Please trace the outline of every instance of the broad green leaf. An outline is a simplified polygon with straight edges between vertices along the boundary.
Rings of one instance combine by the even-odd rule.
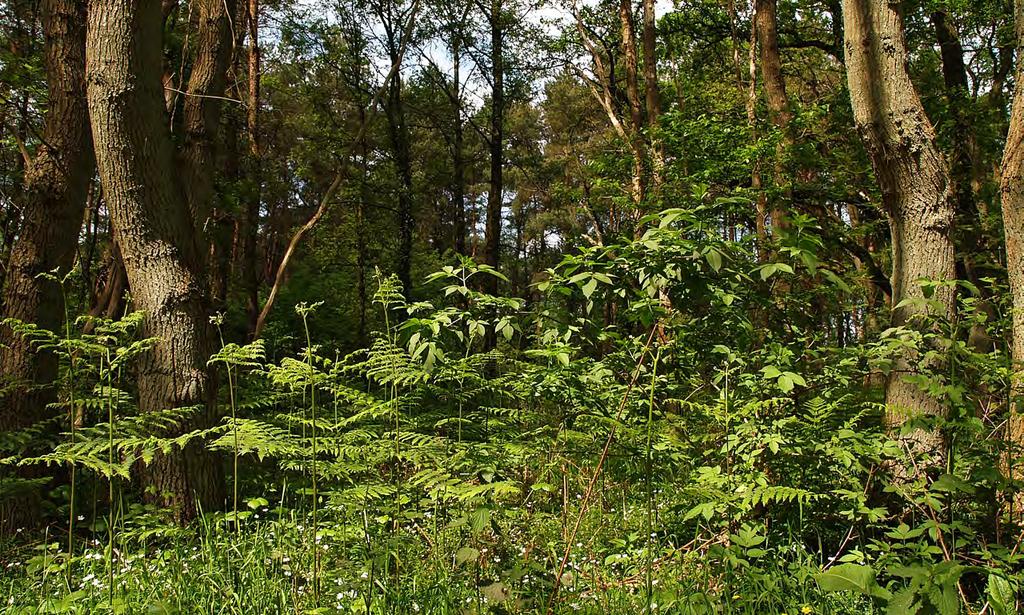
[[[887,590],[877,584],[875,570],[869,566],[852,563],[845,563],[831,568],[814,576],[821,589],[828,592],[841,591],[854,591],[866,596],[888,599],[891,595]]]

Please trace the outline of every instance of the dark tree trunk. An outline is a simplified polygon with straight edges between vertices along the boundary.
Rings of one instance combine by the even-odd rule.
[[[259,0],[248,0],[247,23],[249,44],[248,53],[248,94],[247,125],[250,147],[250,192],[247,197],[241,232],[241,283],[246,301],[247,329],[250,339],[254,333],[261,307],[259,299],[260,270],[257,252],[263,179],[260,140],[259,113],[261,76],[261,59],[259,43]]]
[[[38,276],[57,269],[57,276],[66,274],[73,264],[83,217],[88,184],[92,177],[94,166],[85,90],[85,5],[74,0],[44,0],[42,4],[42,25],[45,38],[45,63],[49,93],[49,104],[43,129],[43,142],[25,169],[24,180],[25,199],[22,228],[12,249],[3,294],[4,316],[60,332],[64,322],[64,298],[59,284]],[[0,328],[0,374],[15,385],[0,402],[0,431],[9,432],[28,427],[48,416],[47,404],[56,399],[52,385],[57,373],[57,357],[49,352],[36,352],[7,326]],[[39,521],[36,494],[28,494],[0,503],[0,533]]]
[[[91,0],[86,48],[88,99],[98,167],[117,242],[120,246],[135,305],[145,313],[143,335],[159,338],[154,348],[138,359],[139,405],[142,412],[157,412],[175,408],[196,407],[196,413],[182,423],[182,429],[208,426],[216,420],[207,362],[211,350],[208,320],[206,277],[201,267],[202,249],[184,189],[179,183],[171,137],[167,130],[161,80],[161,12],[159,3],[136,0]],[[208,510],[224,504],[224,475],[221,461],[195,441],[184,450],[159,455],[141,473],[147,500],[169,508],[180,521],[193,518],[199,510],[197,504]],[[170,437],[181,431],[177,429],[162,434]]]
[[[396,263],[397,274],[407,298],[411,297],[412,289],[411,266],[413,239],[413,196],[411,152],[410,136],[403,96],[403,82],[400,71],[396,71],[389,83],[386,108],[390,141],[393,149],[395,166],[399,176],[397,220],[399,245]],[[399,62],[401,42],[395,25],[387,22],[387,48],[392,67]]]
[[[491,0],[489,16],[490,35],[491,87],[492,85],[489,141],[490,173],[485,230],[484,262],[497,269],[500,264],[503,198],[504,128],[504,53],[503,49],[504,25],[501,0]],[[496,276],[486,276],[485,291],[496,294],[498,286]]]

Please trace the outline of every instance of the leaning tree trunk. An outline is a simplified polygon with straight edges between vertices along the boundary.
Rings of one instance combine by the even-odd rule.
[[[875,172],[890,225],[893,261],[892,279],[893,299],[892,325],[913,325],[925,309],[922,302],[900,305],[903,300],[923,299],[925,293],[918,280],[951,280],[955,278],[954,246],[951,237],[954,206],[948,167],[936,145],[934,131],[907,72],[907,55],[901,15],[895,3],[870,0],[845,0],[844,5],[847,73],[855,121]],[[920,353],[905,352],[898,360],[886,386],[887,425],[898,430],[912,415],[944,415],[944,403],[906,378],[919,373]],[[940,435],[917,430],[907,435],[906,444],[916,452],[942,448]],[[952,316],[955,295],[951,289],[941,287],[936,293],[939,317]]]
[[[85,4],[74,0],[44,0],[41,7],[49,97],[41,144],[26,168],[24,177],[25,203],[22,228],[12,249],[3,296],[4,316],[60,332],[64,318],[64,298],[59,284],[38,275],[56,270],[59,275],[66,274],[74,262],[78,235],[83,218],[88,185],[94,168],[85,89]],[[0,431],[7,432],[26,428],[47,416],[47,404],[55,400],[52,384],[57,375],[57,357],[49,352],[35,352],[7,326],[0,328],[0,377],[14,385],[0,401]],[[0,507],[0,533],[38,520],[37,499],[33,493],[4,500]]]
[[[140,358],[138,366],[139,406],[144,413],[196,406],[196,414],[181,423],[188,427],[205,426],[214,418],[207,364],[210,349],[206,299],[206,279],[200,270],[201,250],[182,186],[177,183],[175,155],[165,118],[161,79],[161,15],[159,3],[136,0],[91,0],[86,44],[88,100],[98,168],[117,241],[120,246],[135,305],[145,313],[143,334],[158,338],[155,347]],[[223,504],[223,469],[220,462],[195,442],[184,450],[159,455],[141,472],[147,500],[171,508],[180,521],[196,516],[198,506],[211,507]]]
[[[1024,358],[1024,80],[1024,56],[1019,55],[1024,49],[1024,0],[1016,0],[1014,4],[1018,41],[1018,67],[1009,128],[1003,158],[1000,185],[1007,265],[1013,306],[1012,315],[1012,336],[1011,355],[1015,368],[1011,389],[1012,398],[1010,419],[1007,432],[1009,442],[1012,446],[1009,458],[1019,457],[1024,443]],[[1017,479],[1024,479],[1024,473],[1020,464],[1009,463],[1011,475]],[[1018,493],[1015,498],[1019,514],[1024,502],[1024,495]]]

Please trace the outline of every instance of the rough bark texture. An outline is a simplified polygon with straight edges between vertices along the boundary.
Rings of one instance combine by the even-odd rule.
[[[206,300],[206,279],[200,270],[201,250],[182,187],[178,183],[173,146],[165,119],[161,79],[161,12],[159,3],[136,0],[91,0],[86,44],[88,99],[99,173],[136,307],[144,311],[144,335],[158,337],[156,347],[138,360],[139,405],[143,413],[198,405],[198,417],[185,422],[190,427],[202,427],[212,422],[211,388],[206,364],[210,349]],[[183,450],[157,456],[141,473],[148,500],[171,508],[180,520],[196,515],[197,503],[206,508],[222,505],[224,491],[223,466],[197,443]]]
[[[197,231],[205,235],[211,226],[209,218],[213,209],[214,190],[212,169],[215,164],[215,140],[226,81],[226,76],[232,53],[231,18],[234,14],[235,0],[198,0],[196,9],[198,13],[195,51],[183,107],[184,144],[181,159],[185,180],[183,184],[189,208],[192,213]]]
[[[4,317],[37,324],[48,330],[61,331],[64,320],[64,302],[60,287],[56,282],[39,278],[39,274],[57,270],[59,275],[66,274],[73,264],[78,235],[83,218],[88,185],[94,168],[85,91],[85,3],[77,0],[43,0],[42,5],[42,25],[45,38],[45,65],[48,83],[49,103],[42,134],[43,140],[24,172],[25,201],[23,225],[11,252],[6,283],[3,292]],[[12,431],[28,427],[48,415],[47,404],[55,400],[52,383],[57,374],[57,358],[51,353],[33,351],[26,342],[7,327],[0,327],[0,386],[13,385],[0,400],[0,431]],[[35,495],[29,494],[0,502],[0,533],[38,520]]]
[[[1008,440],[1017,450],[1011,450],[1011,457],[1019,456],[1024,442],[1024,377],[1021,370],[1024,365],[1024,62],[1019,58],[1008,134],[1003,157],[1002,172],[1000,184],[1007,264],[1013,306],[1011,354],[1015,369],[1011,392],[1012,396],[1011,413],[1008,430]],[[1019,51],[1024,51],[1024,0],[1014,2]],[[1022,464],[1009,463],[1011,475],[1017,479],[1024,479]],[[1018,493],[1015,499],[1019,513],[1024,496]]]
[[[892,283],[894,307],[904,300],[922,297],[923,291],[918,283],[919,279],[950,280],[955,278],[954,246],[951,237],[954,209],[948,167],[936,145],[933,127],[926,115],[906,69],[907,58],[902,19],[895,3],[868,0],[845,0],[846,62],[853,110],[857,127],[870,158],[880,187],[891,230],[893,261]],[[907,354],[900,359],[886,385],[887,423],[897,429],[911,414],[944,414],[943,403],[906,380],[905,376],[917,372],[918,358]],[[937,435],[915,432],[909,436],[911,448],[937,448],[941,443]],[[909,325],[921,308],[911,305],[893,309],[892,325]],[[936,293],[944,316],[952,314],[954,297],[951,290],[945,289]]]
[[[660,113],[660,100],[657,72],[655,8],[655,0],[643,0],[643,19],[642,42],[643,72],[645,88],[645,100],[647,116],[647,127],[650,135],[651,165],[652,182],[656,189],[660,187],[664,178],[664,153],[658,133],[658,129]]]
[[[755,0],[754,24],[760,53],[761,70],[770,120],[783,137],[777,147],[774,174],[775,188],[780,191],[786,184],[784,160],[788,149],[794,144],[791,126],[793,117],[784,80],[778,39],[777,8],[777,0]],[[771,217],[773,231],[785,228],[785,209],[780,201],[781,193],[772,200]]]
[[[501,0],[492,0],[489,15],[490,34],[491,84],[492,88],[491,105],[491,124],[489,138],[490,168],[490,177],[485,228],[485,240],[484,259],[486,264],[498,268],[500,259],[503,198],[504,126],[504,83],[503,20]],[[493,293],[497,292],[497,278],[493,276],[486,276],[487,291]]]
[[[619,12],[626,86],[626,96],[629,110],[630,124],[629,137],[633,144],[631,149],[635,152],[633,168],[633,182],[635,187],[633,193],[634,203],[639,204],[646,195],[647,186],[645,168],[645,160],[647,153],[642,134],[643,128],[643,108],[639,92],[638,73],[638,59],[635,28],[633,22],[631,0],[619,0]]]

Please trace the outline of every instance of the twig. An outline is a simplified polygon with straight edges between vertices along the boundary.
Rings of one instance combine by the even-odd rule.
[[[565,551],[555,576],[553,590],[545,612],[550,615],[555,600],[560,588],[562,575],[571,553],[572,546],[588,506],[591,495],[599,477],[616,432],[616,424],[620,419],[631,392],[639,376],[641,367],[644,359],[649,350],[658,329],[657,322],[650,333],[639,357],[631,379],[619,405],[616,415],[597,465],[589,482],[581,504],[581,508],[568,538]]]

